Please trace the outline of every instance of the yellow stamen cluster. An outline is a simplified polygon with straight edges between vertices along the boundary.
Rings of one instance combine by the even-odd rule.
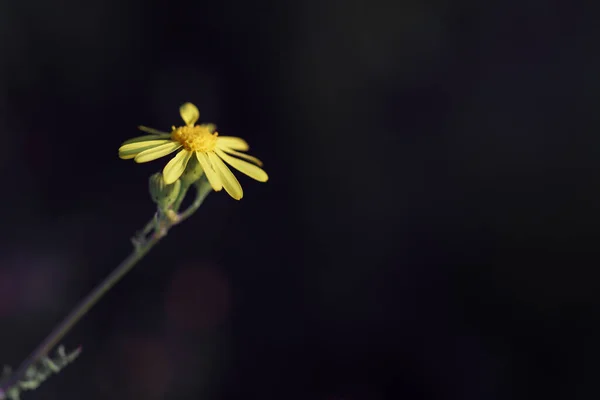
[[[214,151],[216,147],[218,133],[211,133],[207,125],[198,125],[196,126],[192,126],[172,127],[171,140],[180,143],[183,147],[185,149],[189,151],[208,152]]]

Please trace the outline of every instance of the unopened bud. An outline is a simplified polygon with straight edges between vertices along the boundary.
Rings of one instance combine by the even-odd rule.
[[[157,204],[160,209],[165,210],[175,203],[180,192],[181,186],[181,181],[178,180],[171,184],[165,184],[162,173],[159,172],[152,175],[149,180],[149,190],[153,201]]]

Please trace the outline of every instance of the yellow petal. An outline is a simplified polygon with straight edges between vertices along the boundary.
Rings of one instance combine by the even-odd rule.
[[[154,135],[166,135],[170,136],[171,135],[167,132],[160,131],[153,128],[151,128],[143,126],[138,126],[138,129],[145,132],[150,133]]]
[[[159,135],[155,134],[151,135],[146,135],[137,137],[127,140],[126,141],[122,143],[122,145],[140,142],[147,141],[166,140],[170,139],[170,134],[164,134]]]
[[[199,118],[199,111],[195,105],[191,103],[187,102],[180,107],[180,114],[185,123],[189,126],[193,126],[197,122]]]
[[[265,182],[268,180],[268,176],[266,172],[257,166],[242,160],[233,157],[227,154],[219,149],[215,149],[216,153],[220,157],[226,162],[239,171],[256,180],[260,182]]]
[[[223,185],[219,175],[213,168],[208,157],[206,153],[196,152],[196,156],[205,173],[210,184],[214,191],[218,191],[222,190]]]
[[[219,174],[224,188],[229,195],[236,200],[240,200],[243,196],[243,192],[242,188],[237,179],[231,171],[215,153],[209,151],[208,156],[210,161],[215,169]]]
[[[144,151],[135,156],[134,161],[138,163],[142,163],[152,161],[169,154],[179,149],[182,145],[177,142],[168,141],[167,143],[158,146]]]
[[[165,184],[169,185],[175,182],[183,173],[192,155],[190,151],[183,149],[173,158],[166,165],[163,170],[163,177]]]
[[[148,136],[143,136],[141,137],[135,138],[125,142],[122,144],[118,151],[120,159],[129,159],[134,158],[138,154],[142,152],[170,142],[169,140],[152,140],[144,139]]]
[[[249,154],[239,152],[226,147],[221,144],[217,143],[217,147],[227,153],[254,163],[258,165],[258,166],[262,166],[263,165],[262,161],[255,157],[248,155]]]
[[[226,136],[218,136],[217,142],[226,147],[236,150],[247,151],[249,148],[248,144],[242,139],[238,137]]]

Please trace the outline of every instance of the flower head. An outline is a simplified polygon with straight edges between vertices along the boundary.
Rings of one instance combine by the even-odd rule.
[[[199,110],[191,103],[185,103],[180,108],[180,114],[186,125],[178,127],[173,126],[170,133],[160,131],[140,125],[139,129],[150,134],[131,139],[123,143],[119,149],[119,158],[124,159],[133,159],[138,163],[148,162],[168,155],[177,152],[163,169],[163,178],[166,185],[171,184],[181,177],[191,159],[195,157],[202,168],[214,191],[219,191],[223,189],[232,197],[238,200],[242,198],[243,191],[237,179],[225,163],[259,182],[265,182],[269,179],[267,173],[261,168],[262,162],[256,158],[241,152],[249,149],[248,145],[242,138],[227,136],[219,136],[215,124],[196,124],[199,118]]]

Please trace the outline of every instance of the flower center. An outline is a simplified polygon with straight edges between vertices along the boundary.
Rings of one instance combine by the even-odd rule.
[[[207,127],[200,125],[195,126],[185,126],[176,128],[172,127],[171,140],[181,143],[184,148],[189,151],[209,152],[215,150],[218,133],[211,133]]]

